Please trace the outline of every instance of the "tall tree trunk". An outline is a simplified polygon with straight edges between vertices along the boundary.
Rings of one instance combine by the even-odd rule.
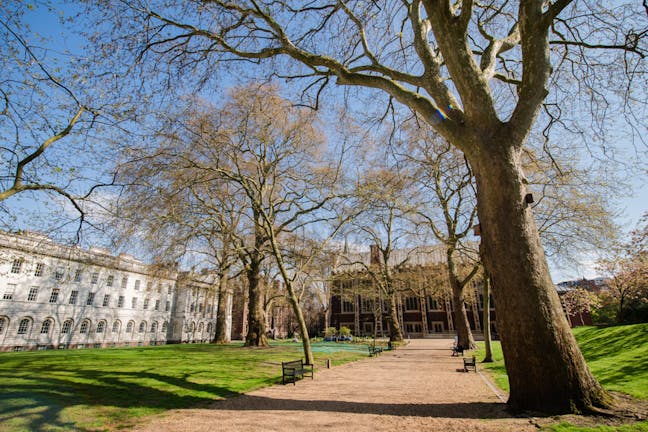
[[[508,144],[517,140],[501,129],[501,136],[494,137],[491,142],[480,142],[482,151],[467,155],[476,174],[478,207],[486,270],[492,279],[494,297],[498,310],[498,326],[510,384],[509,405],[513,408],[560,413],[591,410],[610,405],[611,399],[591,374],[565,318],[557,292],[552,282],[530,206],[524,201],[528,191],[519,160],[520,152]]]
[[[216,327],[214,342],[218,344],[223,344],[231,342],[231,331],[232,309],[233,305],[232,292],[229,286],[229,277],[225,274],[220,276],[219,291],[219,297],[217,314]]]
[[[260,288],[260,269],[261,261],[258,256],[251,257],[246,273],[248,280],[249,289],[248,310],[248,329],[245,340],[245,346],[252,346],[265,347],[269,346],[266,334],[266,327],[264,309],[264,300]]]
[[[452,290],[454,306],[454,323],[458,338],[458,344],[466,349],[472,349],[476,347],[475,343],[467,315],[464,302],[464,291],[457,275],[456,265],[454,259],[454,248],[447,248],[447,266],[450,285]]]
[[[486,363],[493,362],[492,349],[491,329],[490,310],[490,294],[491,296],[490,277],[487,275],[484,276],[483,299],[483,311],[485,356],[482,362]]]
[[[299,300],[295,292],[291,282],[284,279],[288,293],[288,298],[291,304],[294,313],[297,319],[300,331],[302,342],[305,359],[305,363],[309,365],[314,365],[314,357],[311,348],[310,339],[303,312],[299,304]],[[282,271],[283,273],[283,266]]]
[[[403,334],[398,317],[396,301],[396,296],[394,292],[389,293],[389,310],[388,319],[390,330],[390,342],[398,342],[403,341]]]

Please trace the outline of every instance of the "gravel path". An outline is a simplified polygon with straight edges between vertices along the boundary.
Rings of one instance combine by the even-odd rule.
[[[537,430],[528,418],[516,418],[505,411],[504,396],[480,373],[458,371],[462,366],[462,359],[450,355],[451,340],[425,339],[412,341],[409,345],[376,357],[316,372],[314,380],[304,379],[295,385],[278,385],[254,391],[245,395],[217,402],[205,409],[174,410],[134,429],[141,432],[182,431],[347,431],[530,431]]]

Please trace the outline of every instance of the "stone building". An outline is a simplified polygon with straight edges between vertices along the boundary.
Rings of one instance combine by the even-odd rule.
[[[43,234],[26,232],[16,234],[0,232],[0,351],[154,345],[170,343],[205,342],[210,341],[214,333],[218,299],[213,288],[215,280],[211,275],[180,272],[173,266],[147,265],[128,255],[112,256],[108,251],[98,248],[85,249],[57,244]]]

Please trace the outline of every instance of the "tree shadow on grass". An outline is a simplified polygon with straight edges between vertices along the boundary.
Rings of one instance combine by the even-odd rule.
[[[164,375],[151,372],[109,372],[80,370],[59,378],[51,375],[41,375],[36,371],[20,380],[16,380],[16,375],[0,375],[0,382],[5,382],[0,397],[0,423],[21,425],[16,429],[33,431],[50,430],[64,430],[85,431],[78,424],[64,419],[63,410],[76,407],[82,410],[87,406],[97,410],[87,409],[85,420],[91,420],[94,414],[103,415],[108,412],[121,419],[128,418],[129,414],[122,410],[121,413],[115,413],[115,408],[130,409],[145,408],[152,412],[181,408],[204,406],[219,399],[235,396],[240,394],[227,387],[192,382],[187,379],[191,376],[177,377]],[[267,378],[268,383],[275,383],[277,378]]]

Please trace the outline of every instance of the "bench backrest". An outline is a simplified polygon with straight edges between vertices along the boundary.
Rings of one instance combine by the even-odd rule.
[[[299,368],[299,369],[303,368],[303,360],[298,360],[286,362],[282,362],[282,368],[285,369],[294,369]]]

